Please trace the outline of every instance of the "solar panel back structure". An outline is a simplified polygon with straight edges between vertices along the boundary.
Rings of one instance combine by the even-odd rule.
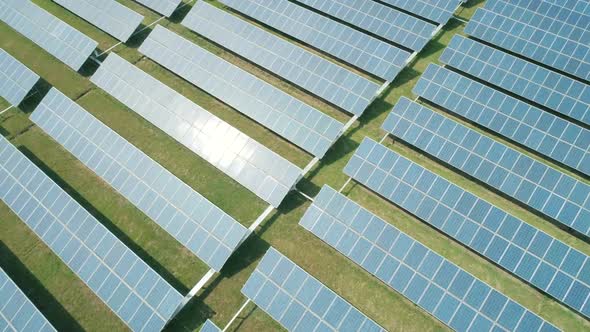
[[[21,152],[3,137],[0,137],[0,199],[126,324],[132,331],[158,331],[162,329],[184,299],[176,290],[45,174]]]
[[[382,2],[390,5],[410,12],[414,14],[443,25],[446,24],[463,1],[464,0],[419,0],[415,1],[399,0],[382,0]]]
[[[10,104],[15,106],[21,103],[40,78],[39,76],[0,47],[0,96],[9,102]]]
[[[375,97],[380,88],[379,85],[361,76],[265,30],[238,18],[205,2],[198,2],[181,23],[190,29],[233,52],[316,95],[346,111],[355,115],[360,116]]]
[[[590,258],[585,254],[511,215],[497,207],[404,157],[369,139],[364,140],[344,169],[345,173],[363,185],[474,251],[525,281],[555,298],[585,316],[590,317]],[[346,208],[338,216],[343,217],[345,212],[355,214],[355,209]],[[330,207],[336,209],[334,202]]]
[[[373,37],[300,6],[285,0],[220,0],[220,2],[270,27],[301,41],[334,57],[350,64],[364,71],[387,81],[392,81],[409,61],[411,53],[407,51]]]
[[[76,71],[80,69],[96,48],[98,43],[31,2],[27,0],[0,0],[0,20],[35,43],[49,53]]]
[[[469,120],[474,122],[522,145],[585,174],[590,176],[590,130],[526,103],[518,99],[448,69],[431,63],[415,86],[413,92],[423,98]]]
[[[52,0],[55,2],[112,36],[125,43],[145,18],[141,15],[114,0],[102,0],[98,1],[92,0]]]
[[[590,9],[586,15],[582,12],[575,11],[575,7],[568,6],[566,1],[556,1],[552,2],[543,0],[511,0],[510,4],[532,11],[541,15],[555,19],[560,22],[562,22],[584,29],[590,28]]]
[[[169,18],[179,6],[182,0],[134,0],[137,2],[163,15]]]
[[[347,331],[380,332],[385,330],[341,297],[335,293],[274,248],[270,247],[243,287],[242,293],[289,331]]]
[[[521,305],[472,275],[351,200],[325,185],[301,219],[299,224],[345,256],[448,326],[456,331],[487,331],[496,330],[557,331],[558,329]]]

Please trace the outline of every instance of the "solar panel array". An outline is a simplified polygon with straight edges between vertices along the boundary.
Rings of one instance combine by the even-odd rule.
[[[134,0],[137,2],[163,15],[169,18],[179,6],[182,0]]]
[[[98,43],[31,2],[27,0],[0,0],[0,20],[35,43],[49,53],[76,71],[84,64],[91,54],[97,47]]]
[[[333,104],[355,115],[361,115],[374,98],[381,86],[369,80],[286,40],[238,18],[205,2],[198,2],[182,22],[183,25],[218,44],[257,64]]]
[[[278,206],[302,173],[301,169],[202,108],[167,86],[115,54],[110,54],[90,80],[109,93],[134,111],[254,193],[274,206]]]
[[[451,18],[456,10],[464,0],[418,0],[414,1],[400,0],[380,0],[383,2],[396,7],[410,12],[414,14],[443,25]]]
[[[492,84],[583,123],[590,124],[590,85],[581,82],[562,75],[530,62],[524,60],[470,39],[456,35],[440,57],[442,62]]]
[[[436,29],[435,25],[403,12],[376,2],[360,0],[298,0],[298,2],[320,11],[393,42],[415,51],[419,51],[428,43]]]
[[[1,48],[0,49],[0,96],[6,100],[12,105],[19,105],[25,98],[29,92],[37,82],[39,80],[39,76]]]
[[[590,3],[584,0],[542,0],[542,1],[565,8],[574,12],[588,16],[590,15]]]
[[[532,11],[543,16],[542,20],[549,17],[551,20],[555,19],[560,22],[559,27],[562,24],[566,24],[584,29],[590,28],[590,11],[586,14],[577,12],[571,7],[568,8],[566,1],[560,1],[552,3],[549,1],[541,0],[537,1],[533,0],[511,0],[510,4]],[[549,27],[554,29],[557,27]]]
[[[590,176],[590,130],[523,102],[517,99],[471,79],[434,64],[430,64],[414,88],[414,93],[448,110],[494,131],[527,147]]]
[[[143,21],[144,17],[114,0],[52,0],[55,2],[114,37],[122,42],[126,42]]]
[[[590,303],[583,305],[590,296],[590,258],[564,243],[496,207],[445,179],[377,143],[367,139],[361,145],[346,167],[345,172],[356,180],[412,214],[529,283],[551,295],[582,314],[590,317]],[[357,210],[343,205],[343,213],[334,216],[354,215]],[[332,236],[333,230],[324,236]],[[315,202],[324,202],[316,198]]]
[[[40,331],[45,332],[56,331],[43,315],[0,267],[0,299],[3,299],[0,303],[0,331]]]
[[[376,76],[389,81],[393,80],[405,65],[411,54],[406,51],[340,23],[332,20],[324,16],[285,0],[221,0],[222,3],[277,30],[289,35],[320,50]]]
[[[558,329],[524,307],[475,277],[427,247],[329,187],[325,185],[300,221],[299,224],[398,292],[456,331],[486,331],[495,330],[518,331],[558,331]]]
[[[144,54],[203,90],[282,136],[291,142],[317,157],[322,157],[337,138],[344,125],[337,121],[266,82],[198,46],[161,26],[157,26],[144,42],[139,50]]]
[[[179,293],[63,190],[4,138],[0,136],[0,198],[63,261],[94,293],[134,331],[160,331],[184,298]]]
[[[200,331],[201,332],[221,332],[222,330],[218,327],[210,320],[208,319],[201,328]]]
[[[242,293],[289,331],[353,331],[376,332],[385,330],[350,304],[275,249],[270,247],[242,289]]]

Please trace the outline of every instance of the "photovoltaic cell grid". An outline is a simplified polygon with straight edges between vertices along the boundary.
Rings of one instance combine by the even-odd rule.
[[[178,7],[182,0],[134,0],[137,2],[163,15],[167,17],[170,17]]]
[[[31,2],[27,0],[0,0],[0,19],[9,26],[29,39],[49,53],[76,71],[84,64],[91,54],[97,47],[98,43],[47,12]]]
[[[510,4],[518,6],[532,11],[547,17],[553,18],[560,22],[565,23],[584,29],[590,28],[590,10],[587,15],[582,12],[576,12],[570,5],[568,9],[567,3],[560,1],[552,3],[550,1],[540,0],[511,0]],[[589,3],[584,1],[585,5]]]
[[[125,43],[141,23],[144,17],[114,0],[103,0],[99,1],[91,0],[52,0],[60,5],[119,40]]]
[[[558,331],[555,327],[538,316],[441,256],[427,247],[329,187],[324,186],[301,220],[299,224],[398,292],[456,331],[485,331],[496,330],[519,331]]]
[[[222,330],[218,327],[210,320],[208,319],[204,324],[200,330],[200,332],[221,332]]]
[[[0,331],[40,331],[45,332],[56,331],[43,315],[18,287],[0,267],[0,299],[3,299],[0,303]]]
[[[170,31],[158,25],[139,48],[140,52],[157,62],[218,99],[265,126],[286,139],[317,157],[321,158],[340,134],[344,124],[337,121],[277,88]]]
[[[585,174],[590,175],[590,131],[571,122],[532,106],[508,95],[449,70],[431,63],[413,89],[414,93],[450,111],[477,123],[542,154],[573,168]]]
[[[430,41],[436,26],[430,23],[398,10],[372,1],[356,0],[298,0],[298,2],[306,5],[365,30],[393,42],[418,52]]]
[[[333,104],[355,115],[361,115],[374,98],[381,86],[338,65],[264,30],[237,17],[204,2],[198,2],[182,22],[183,25],[247,59],[257,64]]]
[[[90,80],[137,113],[207,161],[269,203],[277,207],[290,189],[298,179],[302,170],[280,156],[202,108],[172,89],[115,54],[110,54]]]
[[[558,5],[567,9],[586,15],[590,15],[590,3],[585,0],[542,0],[545,2],[552,3],[550,4]]]
[[[391,82],[403,68],[411,54],[406,51],[356,30],[303,7],[294,4],[286,0],[221,0],[222,3],[275,29],[276,29],[356,67]]]
[[[24,99],[39,79],[39,76],[17,60],[4,50],[0,48],[0,97],[4,98],[12,105],[19,105]]]
[[[247,232],[246,228],[225,213],[116,133],[91,115],[56,89],[52,89],[31,116],[31,120],[109,184],[199,258],[218,272]]]
[[[448,46],[440,57],[441,62],[525,98],[585,124],[590,124],[590,85],[575,80],[509,54],[464,37],[455,35]]]
[[[383,129],[401,139],[481,181],[486,184],[567,226],[572,228],[585,235],[590,235],[590,186],[549,166],[475,131],[455,121],[407,99],[403,97],[395,106],[383,125]]]
[[[345,173],[372,190],[468,247],[534,286],[551,295],[586,316],[590,316],[590,258],[586,255],[494,206],[480,198],[373,141],[365,139],[345,169]],[[342,213],[352,210],[345,207]],[[331,236],[332,230],[326,236]]]
[[[23,220],[66,265],[134,331],[160,331],[183,299],[179,293],[56,184],[4,138],[0,138],[0,197],[13,212]]]
[[[443,25],[451,18],[456,10],[464,0],[419,0],[415,1],[399,0],[381,0],[383,2],[401,9],[408,11],[412,13]]]
[[[279,252],[271,246],[242,289],[242,293],[289,331],[352,331],[375,332],[385,330],[346,301]]]

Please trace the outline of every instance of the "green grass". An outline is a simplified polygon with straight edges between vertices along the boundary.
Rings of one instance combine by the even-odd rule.
[[[291,193],[279,209],[271,214],[257,232],[239,248],[222,270],[167,328],[173,331],[194,331],[209,317],[223,327],[245,301],[240,289],[268,247],[272,245],[387,329],[395,331],[439,331],[447,328],[299,226],[298,222],[309,204],[300,194]],[[96,87],[87,79],[95,68],[91,63],[82,69],[82,75],[74,72],[4,24],[0,23],[0,46],[44,78],[38,89],[45,91],[53,85],[247,227],[267,207],[264,202]],[[9,139],[101,222],[152,266],[181,292],[186,294],[208,268],[144,215],[29,121],[28,117],[41,96],[34,96],[18,109],[13,109],[0,116],[0,133]],[[17,282],[54,325],[61,330],[119,331],[126,327],[4,204],[0,203],[0,264]],[[563,329],[577,331],[590,329],[588,321],[401,210],[358,185],[350,184],[343,191],[351,198],[460,266]],[[348,178],[341,171],[365,135],[378,141],[384,134],[380,127],[390,109],[402,95],[414,99],[411,89],[429,63],[435,62],[453,35],[462,32],[463,25],[454,19],[424,50],[410,67],[406,68],[297,187],[313,197],[325,183],[338,190]],[[155,77],[302,168],[312,158],[307,154],[141,55],[137,50],[149,29],[126,44],[118,46],[113,50]],[[590,255],[590,245],[560,229],[550,222],[400,142],[386,139],[387,146],[582,251]],[[170,20],[162,20],[161,24],[343,122],[349,118],[334,108],[212,44],[177,23],[191,6],[186,6]],[[104,50],[115,44],[116,40],[48,0],[34,0],[38,4],[99,42],[99,47]],[[229,330],[252,331],[281,330],[280,326],[259,309],[250,304]],[[157,19],[156,15],[130,0],[120,1],[146,16],[145,26]],[[456,14],[467,20],[483,1],[471,1]]]

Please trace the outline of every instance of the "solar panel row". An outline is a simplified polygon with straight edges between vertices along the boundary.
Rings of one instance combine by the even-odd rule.
[[[158,331],[163,328],[183,299],[179,293],[65,192],[3,137],[0,137],[0,198],[61,259],[94,293],[134,331]]]
[[[590,258],[586,255],[562,242],[496,207],[436,174],[371,140],[365,140],[345,168],[346,174],[422,220],[534,286],[556,298],[586,316],[590,315],[590,303],[583,305],[590,296]],[[355,213],[354,209],[344,207],[343,213]]]
[[[170,17],[178,7],[183,0],[134,0],[137,2],[163,15],[167,17]]]
[[[456,10],[464,0],[418,0],[414,1],[400,0],[380,0],[383,2],[401,9],[408,11],[412,13],[443,25],[451,18]]]
[[[555,20],[560,23],[558,26],[562,24],[568,24],[582,29],[586,29],[590,27],[590,15],[583,14],[563,6],[564,1],[562,1],[551,3],[544,0],[511,0],[510,4],[529,10],[541,15]],[[552,22],[550,20],[546,23]]]
[[[406,51],[323,16],[310,10],[285,0],[221,0],[222,3],[277,30],[293,37],[339,59],[376,76],[389,81],[393,80],[405,65],[411,54]]]
[[[380,86],[369,80],[286,40],[238,18],[205,2],[198,2],[184,19],[182,24],[203,36],[239,55],[255,63],[333,104],[355,115],[361,115],[374,98]]]
[[[0,49],[0,97],[4,98],[12,105],[19,105],[25,98],[29,92],[37,82],[39,80],[39,76],[1,48]]]
[[[351,331],[376,332],[385,330],[346,301],[275,249],[270,247],[243,287],[241,292],[289,331]]]
[[[0,0],[0,20],[35,43],[49,53],[76,71],[84,64],[91,54],[97,47],[98,43],[88,37],[31,2],[27,0]]]
[[[495,330],[518,331],[558,331],[555,327],[524,307],[475,277],[427,247],[329,187],[324,186],[299,223],[308,230],[370,273],[456,331],[488,331]]]
[[[210,320],[208,319],[201,328],[200,331],[201,332],[221,332],[222,330],[218,327]]]
[[[589,3],[585,0],[543,0],[541,1],[547,2],[551,4],[558,5],[561,7],[568,9],[572,11],[586,15],[590,15],[590,3]]]
[[[467,38],[456,35],[440,57],[441,62],[499,87],[531,101],[586,124],[590,124],[590,85],[580,82],[504,52]]]
[[[339,135],[344,125],[337,121],[266,82],[198,46],[170,31],[158,25],[144,42],[139,51],[183,78],[251,118],[267,127],[288,140],[317,157],[322,157]]]

